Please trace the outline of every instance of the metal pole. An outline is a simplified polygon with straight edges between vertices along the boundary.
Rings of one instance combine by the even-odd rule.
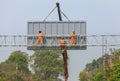
[[[56,4],[58,11],[59,21],[62,21],[62,18],[60,10],[60,6],[58,2]]]
[[[65,81],[69,80],[68,79],[68,75],[69,77],[68,73],[68,69],[67,56],[68,58],[67,54],[67,50],[65,48],[63,54],[62,52],[64,64],[64,69]],[[59,21],[63,21],[62,20],[60,9],[59,3],[56,3],[56,4],[58,11]],[[63,30],[62,29],[62,31],[63,31]]]

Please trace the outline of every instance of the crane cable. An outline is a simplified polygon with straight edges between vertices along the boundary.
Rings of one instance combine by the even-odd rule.
[[[55,6],[45,18],[43,21],[45,22],[46,20],[51,14],[57,7]]]
[[[44,23],[47,19],[53,12],[57,7],[56,5],[45,18],[43,21]],[[71,22],[69,18],[64,14],[66,13],[63,13],[60,9],[60,11],[66,19],[70,22]]]
[[[64,13],[61,11],[60,11],[66,19],[70,22],[71,22],[69,18],[64,14],[66,13]]]

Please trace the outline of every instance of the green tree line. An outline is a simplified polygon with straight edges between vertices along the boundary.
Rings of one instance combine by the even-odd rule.
[[[120,49],[110,49],[110,53],[109,54],[107,53],[102,56],[101,57],[97,59],[93,59],[93,60],[92,62],[87,64],[84,70],[80,72],[79,76],[79,80],[82,81],[120,81]]]
[[[0,63],[0,81],[61,81],[63,80],[59,77],[63,77],[63,59],[61,55],[61,51],[55,50],[57,51],[49,50],[45,50],[41,51],[35,51],[33,55],[32,56],[28,56],[30,55],[24,52],[18,51],[16,51],[12,52],[9,57],[5,61]]]

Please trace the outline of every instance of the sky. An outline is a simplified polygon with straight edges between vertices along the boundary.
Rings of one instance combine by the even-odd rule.
[[[60,4],[61,11],[64,12],[71,21],[86,21],[87,25],[87,33],[88,35],[99,34],[120,34],[120,0],[0,0],[0,35],[7,34],[17,34],[21,35],[23,34],[27,34],[27,22],[32,21],[43,21],[45,18],[54,7],[55,7],[56,3],[57,2],[61,3]],[[79,73],[84,69],[85,65],[95,59],[99,58],[102,54],[102,52],[101,47],[88,47],[87,50],[78,50],[68,51],[69,59],[69,77],[68,81],[79,81],[78,78]],[[0,47],[0,60],[1,62],[7,59],[11,52],[17,50],[21,50],[30,54],[30,55],[34,52],[29,50],[28,51],[25,47],[23,48],[18,48],[10,47],[12,48],[3,47],[5,48]],[[47,21],[58,21],[58,14],[56,9],[48,18]],[[63,16],[62,16],[64,21],[67,21],[65,17]]]

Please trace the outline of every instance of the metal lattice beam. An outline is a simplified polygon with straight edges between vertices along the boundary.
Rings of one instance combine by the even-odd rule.
[[[84,35],[87,39],[87,40],[86,44],[77,44],[74,46],[120,46],[120,35]],[[0,35],[0,47],[6,47],[10,46],[15,47],[21,47],[34,46],[34,44],[29,44],[28,46],[27,42],[27,38],[33,36],[31,35],[32,36],[28,35]],[[55,45],[44,45],[47,46],[59,46],[59,44]],[[69,35],[68,35],[64,37],[69,37]],[[67,44],[67,46],[70,46],[70,44]],[[52,38],[52,36],[47,36],[50,37]],[[59,37],[59,36],[57,36],[55,37]],[[63,36],[60,36],[60,38],[61,37]]]

